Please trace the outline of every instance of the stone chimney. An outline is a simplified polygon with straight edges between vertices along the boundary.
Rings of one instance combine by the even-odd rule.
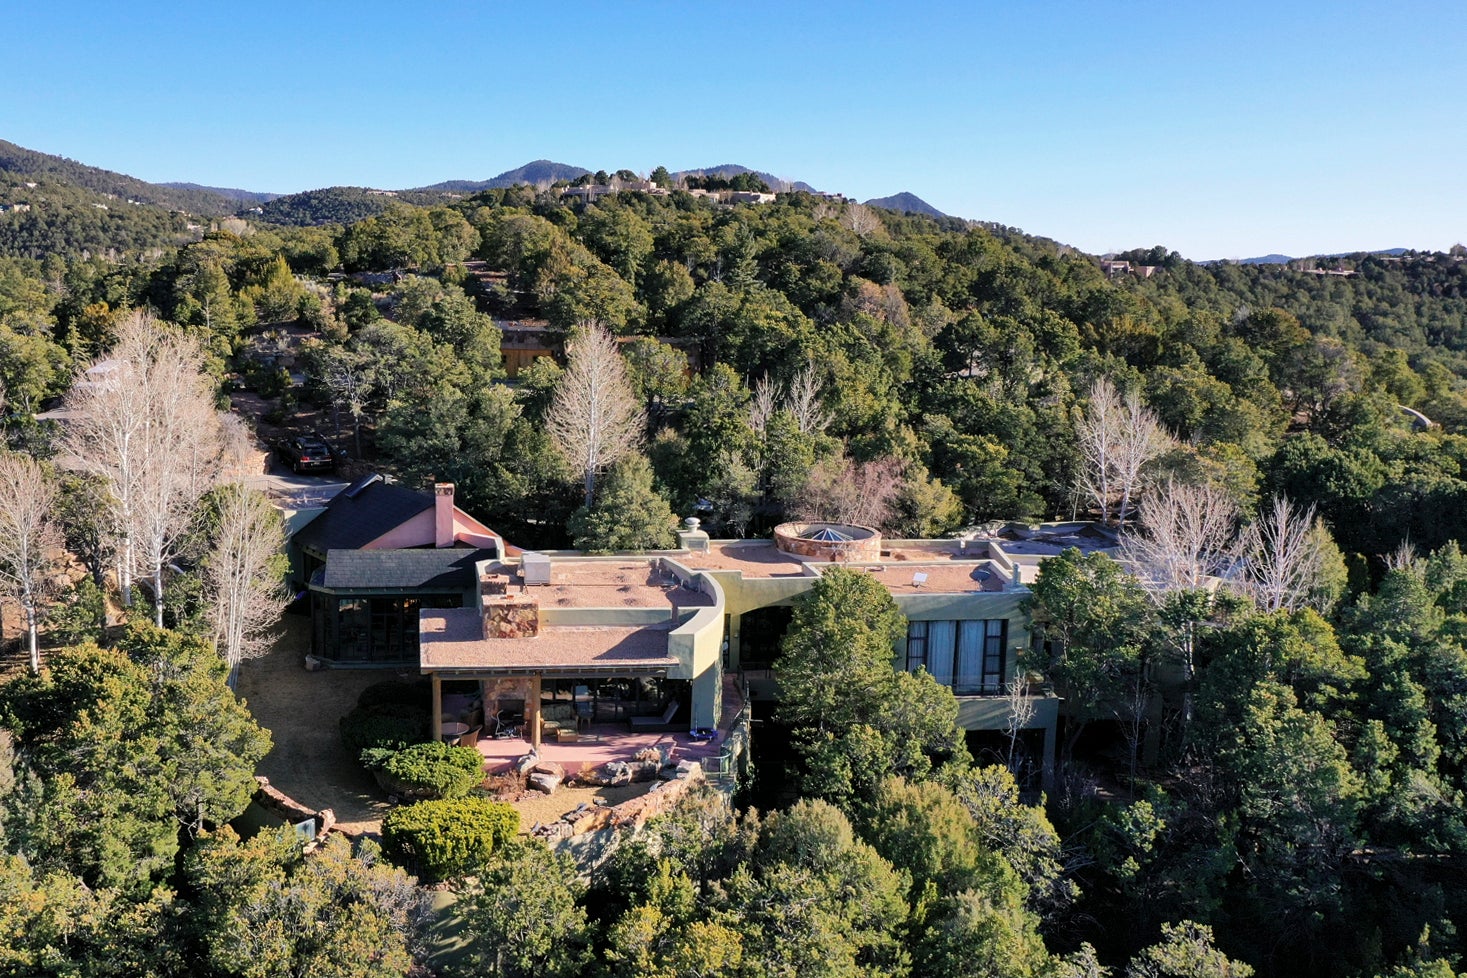
[[[435,501],[435,537],[434,544],[436,548],[445,548],[452,547],[455,541],[454,526],[454,493],[455,487],[453,483],[434,483]]]
[[[538,601],[520,594],[483,595],[483,634],[485,639],[535,637],[539,627]]]

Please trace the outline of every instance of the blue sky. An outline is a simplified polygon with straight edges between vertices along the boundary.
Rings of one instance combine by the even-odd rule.
[[[733,161],[864,199],[908,189],[950,214],[1010,224],[1096,252],[1162,243],[1194,259],[1394,247],[1444,248],[1467,237],[1467,3],[1431,3],[769,3],[425,4],[356,2],[150,3],[16,3],[6,14],[0,78],[0,138],[144,178],[287,192],[340,183],[398,189],[452,179],[484,179],[538,157],[604,169],[692,168]]]

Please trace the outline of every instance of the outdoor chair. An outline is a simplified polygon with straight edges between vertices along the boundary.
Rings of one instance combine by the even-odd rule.
[[[661,715],[655,716],[634,716],[630,718],[629,723],[632,730],[645,732],[662,731],[675,729],[672,721],[680,707],[680,703],[675,700],[668,704]]]

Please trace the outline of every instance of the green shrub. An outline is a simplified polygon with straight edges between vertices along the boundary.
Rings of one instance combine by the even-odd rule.
[[[470,872],[486,861],[495,849],[514,839],[520,828],[519,814],[511,805],[482,798],[464,798],[450,800],[426,801],[394,808],[382,822],[383,850],[393,861],[416,872],[424,879],[442,879]]]
[[[416,744],[390,754],[374,751],[364,752],[364,760],[375,768],[374,773],[382,787],[390,792],[416,798],[457,798],[466,795],[483,781],[483,758],[475,748],[451,746],[437,741]]]
[[[357,756],[366,749],[386,748],[395,751],[425,740],[428,734],[429,718],[426,713],[404,706],[382,706],[371,708],[357,708],[341,719],[339,726],[343,744],[351,755]]]

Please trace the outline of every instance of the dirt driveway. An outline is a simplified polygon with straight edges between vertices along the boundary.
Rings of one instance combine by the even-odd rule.
[[[285,634],[268,655],[242,664],[237,688],[259,723],[271,732],[274,747],[258,766],[258,773],[269,778],[271,784],[303,805],[316,809],[333,808],[343,830],[377,832],[389,805],[373,779],[340,744],[337,721],[355,706],[359,693],[370,684],[398,678],[398,669],[352,669],[306,672],[302,660],[309,648],[310,617],[288,613],[284,618]]]

